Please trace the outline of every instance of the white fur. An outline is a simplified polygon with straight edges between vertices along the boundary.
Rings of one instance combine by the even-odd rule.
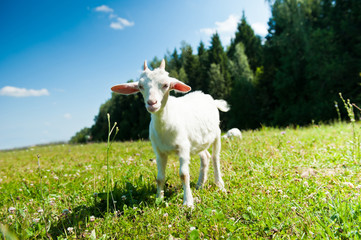
[[[229,130],[228,130],[226,134],[221,137],[231,139],[233,138],[237,138],[242,139],[242,135],[241,131],[237,128],[233,128]]]
[[[222,100],[214,100],[210,95],[197,91],[178,98],[169,95],[170,90],[175,90],[186,92],[190,90],[190,87],[173,78],[168,77],[168,73],[164,69],[164,59],[160,67],[151,72],[144,64],[144,71],[141,75],[139,82],[129,84],[128,86],[122,85],[115,86],[111,89],[124,94],[125,91],[116,89],[117,86],[120,89],[124,87],[128,87],[132,89],[130,94],[137,92],[137,87],[143,96],[146,108],[151,114],[151,120],[149,128],[150,138],[153,149],[156,155],[158,172],[157,179],[157,197],[164,198],[165,170],[169,154],[175,153],[179,156],[180,166],[180,177],[183,185],[184,193],[184,199],[183,204],[192,207],[194,203],[190,187],[190,177],[189,170],[190,156],[194,154],[199,154],[201,161],[201,165],[197,188],[202,187],[207,180],[207,176],[209,161],[211,156],[207,149],[213,144],[212,158],[214,169],[215,182],[217,186],[224,190],[224,183],[221,176],[219,155],[221,147],[221,131],[219,127],[219,110],[228,111],[229,109],[226,101]]]

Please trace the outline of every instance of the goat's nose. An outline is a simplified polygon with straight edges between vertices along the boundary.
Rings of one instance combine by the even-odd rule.
[[[149,100],[148,99],[147,104],[151,106],[156,104],[158,102],[155,100]]]

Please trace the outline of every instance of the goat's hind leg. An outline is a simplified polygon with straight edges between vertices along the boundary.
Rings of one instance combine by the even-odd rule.
[[[209,161],[211,156],[207,149],[205,150],[200,153],[199,152],[200,160],[200,171],[198,181],[196,187],[198,189],[202,188],[204,184],[207,180],[207,177],[209,165]]]
[[[212,157],[214,170],[215,184],[223,191],[225,191],[224,184],[223,180],[222,179],[220,167],[220,158],[221,144],[221,140],[220,133],[213,144],[213,148]]]

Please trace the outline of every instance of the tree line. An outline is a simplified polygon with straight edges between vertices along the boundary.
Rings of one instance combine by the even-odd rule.
[[[272,126],[305,125],[315,122],[327,122],[337,118],[335,102],[340,102],[339,92],[356,103],[361,102],[361,1],[357,0],[275,0],[270,2],[272,15],[268,23],[268,34],[264,39],[256,35],[243,14],[230,45],[224,48],[217,32],[211,38],[208,49],[202,41],[195,52],[189,44],[182,42],[179,50],[175,49],[164,56],[167,71],[174,77],[190,85],[193,90],[200,90],[211,95],[216,99],[226,99],[231,106],[231,111],[221,115],[222,120],[221,127],[225,129],[236,127],[242,129],[254,129],[263,125]],[[90,135],[93,141],[106,141],[108,132],[107,113],[111,114],[112,121],[118,122],[119,132],[116,139],[121,140],[148,138],[149,113],[144,109],[144,103],[141,95],[124,96],[113,93],[111,98],[102,105],[92,127],[82,129],[72,138],[70,142],[85,142]],[[158,67],[161,60],[156,57],[150,62],[151,68]]]

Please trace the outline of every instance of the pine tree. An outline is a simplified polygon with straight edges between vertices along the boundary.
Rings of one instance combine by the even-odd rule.
[[[244,47],[242,43],[238,43],[235,48],[235,51],[233,56],[233,60],[229,60],[229,67],[231,75],[234,85],[232,89],[231,97],[229,102],[231,106],[228,118],[228,128],[236,127],[242,129],[246,129],[259,127],[259,114],[257,106],[256,95],[256,87],[254,84],[254,78],[252,70],[250,68],[247,57],[245,53]]]
[[[222,78],[217,77],[213,77],[213,81],[217,79],[219,79],[220,83],[221,84],[223,93],[220,95],[222,95],[224,99],[228,99],[230,96],[231,88],[232,84],[229,72],[227,68],[227,56],[221,43],[218,33],[216,33],[212,36],[211,41],[211,45],[208,51],[208,61],[210,65],[210,69],[208,70],[209,74],[208,73],[209,77],[213,71],[215,74],[218,70],[219,67],[219,71],[222,76]],[[209,89],[210,94],[211,93],[215,90]],[[212,88],[211,83],[210,84],[209,88]],[[213,68],[212,66],[213,63]]]
[[[239,43],[243,44],[245,48],[245,53],[248,59],[249,64],[251,69],[255,72],[257,68],[262,65],[262,49],[261,38],[258,36],[256,36],[251,26],[247,22],[244,12],[243,11],[243,15],[239,24],[238,23],[237,31],[235,34],[235,39],[232,40],[231,44],[227,53],[228,57],[232,59],[235,52],[236,45]]]
[[[199,85],[201,90],[206,93],[209,93],[209,80],[207,72],[208,72],[209,67],[208,56],[208,52],[205,48],[204,43],[201,41],[198,48],[198,58],[199,64],[198,71]]]
[[[191,86],[193,90],[200,90],[201,88],[201,83],[199,77],[199,64],[197,55],[193,55],[193,51],[191,46],[187,43],[182,49],[182,54],[181,58],[183,63],[183,68],[187,75],[187,83]]]

